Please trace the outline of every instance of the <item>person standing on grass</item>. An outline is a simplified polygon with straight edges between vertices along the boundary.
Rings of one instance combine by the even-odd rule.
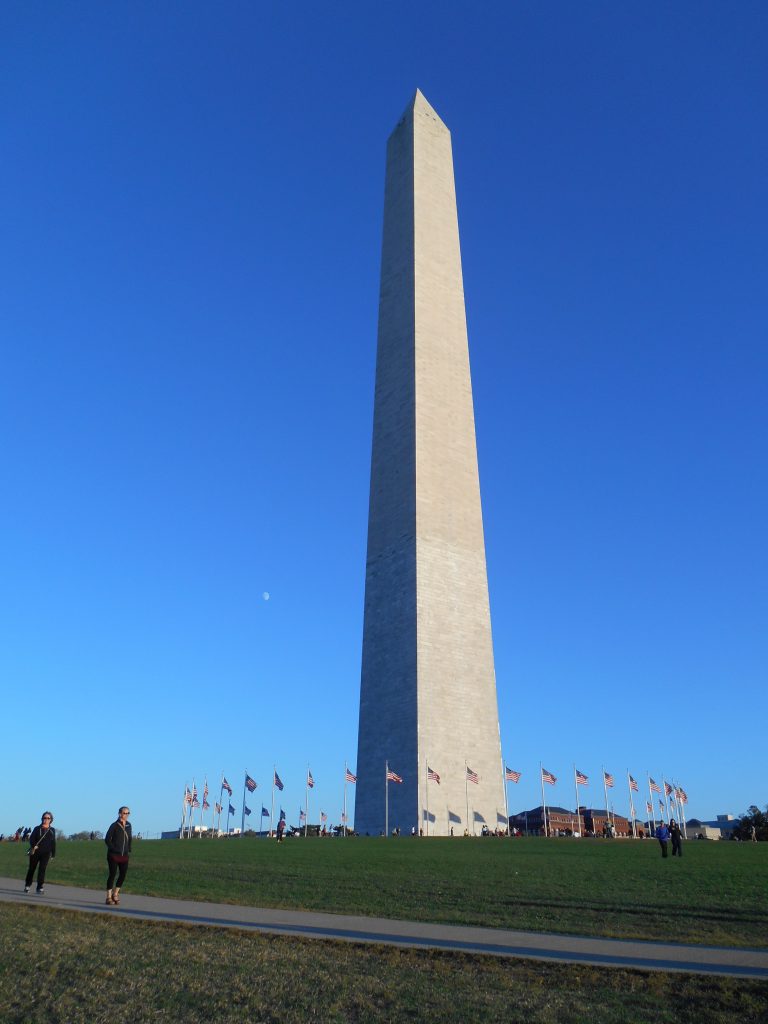
[[[668,847],[667,845],[670,837],[670,832],[665,822],[662,821],[656,830],[655,835],[660,844],[663,859],[668,857]]]
[[[55,857],[56,847],[56,839],[55,830],[52,826],[53,816],[50,811],[45,811],[41,818],[41,823],[32,830],[29,838],[30,846],[28,853],[29,859],[29,866],[25,880],[24,893],[29,892],[35,874],[37,870],[37,894],[43,894],[46,870],[49,860]]]
[[[672,845],[672,856],[682,857],[682,834],[678,822],[673,820],[670,827],[670,833]]]
[[[106,892],[106,905],[119,905],[120,901],[119,896],[120,889],[124,883],[127,871],[132,842],[131,826],[129,821],[130,811],[127,806],[120,807],[117,820],[110,825],[105,837],[107,848],[108,874]]]

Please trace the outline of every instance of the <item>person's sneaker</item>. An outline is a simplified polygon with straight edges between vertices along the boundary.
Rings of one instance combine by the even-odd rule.
[[[30,892],[30,886],[25,885],[24,889],[24,893],[26,894]]]
[[[38,887],[36,891],[37,894],[40,895],[44,894],[44,888],[40,887]]]

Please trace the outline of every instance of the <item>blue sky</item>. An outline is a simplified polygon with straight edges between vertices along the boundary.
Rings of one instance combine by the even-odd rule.
[[[339,821],[344,762],[355,763],[385,143],[418,85],[453,133],[503,748],[509,765],[525,774],[509,796],[513,812],[539,803],[538,761],[561,778],[549,799],[573,806],[572,764],[591,776],[587,800],[601,805],[600,769],[675,778],[688,790],[691,814],[705,818],[768,801],[764,734],[768,653],[767,450],[768,13],[763,3],[654,5],[574,4],[139,4],[5,4],[0,15],[0,114],[4,140],[0,171],[0,481],[0,669],[2,713],[0,832],[34,820],[50,805],[64,831],[106,827],[120,802],[131,804],[135,829],[151,834],[176,825],[184,782],[230,778],[239,814],[245,769],[261,784],[249,805],[267,804],[273,763],[286,783],[282,804],[296,821],[308,763],[317,783],[311,807]],[[626,811],[626,788],[616,786],[616,809]]]

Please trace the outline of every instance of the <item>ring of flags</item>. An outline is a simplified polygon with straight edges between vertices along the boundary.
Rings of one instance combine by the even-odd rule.
[[[683,805],[688,804],[688,796],[684,789],[663,779],[661,787],[650,775],[647,775],[649,796],[654,792],[665,797],[658,800],[662,816],[671,814],[666,799],[679,808],[674,814],[682,813]],[[201,807],[197,789],[193,781],[193,787],[184,786],[182,834],[188,812],[191,831],[192,811]],[[221,793],[226,792],[231,800],[225,805],[221,799],[213,803],[214,814],[220,818],[226,808],[228,817],[235,815],[236,810],[231,801],[233,790],[226,777],[222,775],[221,784]],[[512,769],[503,762],[503,782],[519,783],[523,773]],[[540,765],[541,784],[556,785],[558,780],[556,775]],[[630,812],[634,816],[631,794],[640,790],[639,782],[627,771],[627,779],[630,796]],[[465,762],[465,782],[480,785],[480,775]],[[427,780],[441,785],[442,775],[427,762],[426,767]],[[391,768],[386,762],[386,781],[403,785],[403,777]],[[244,792],[254,793],[258,787],[256,780],[245,771],[244,780]],[[575,786],[589,786],[589,776],[574,767]],[[202,812],[211,809],[208,783],[206,778],[202,795]],[[615,787],[615,779],[613,774],[603,769],[603,781],[606,790]],[[345,764],[344,783],[356,784],[359,778]],[[273,786],[280,791],[284,791],[284,784],[275,768],[273,772]],[[315,788],[315,779],[307,766],[306,783],[307,790]],[[308,807],[299,810],[299,822],[307,823]],[[646,812],[653,817],[653,804],[649,799],[645,805]],[[252,815],[252,810],[243,801],[243,817]],[[262,804],[261,818],[272,817],[270,811]],[[320,811],[320,819],[323,824],[329,819],[325,811]],[[347,820],[346,807],[340,818],[344,824]],[[285,812],[280,808],[280,819],[285,820]]]

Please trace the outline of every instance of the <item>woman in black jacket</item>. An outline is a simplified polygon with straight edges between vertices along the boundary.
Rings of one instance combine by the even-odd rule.
[[[132,841],[131,825],[128,820],[130,809],[124,806],[119,809],[118,819],[109,827],[105,837],[107,848],[108,871],[106,905],[120,905],[119,892],[124,882],[126,876]]]
[[[53,816],[50,811],[45,811],[41,818],[41,824],[35,827],[32,831],[29,838],[30,846],[28,853],[29,859],[29,867],[26,875],[24,892],[29,893],[36,869],[37,871],[37,894],[43,894],[44,890],[45,874],[49,860],[55,856],[56,846],[55,830],[52,826]]]

